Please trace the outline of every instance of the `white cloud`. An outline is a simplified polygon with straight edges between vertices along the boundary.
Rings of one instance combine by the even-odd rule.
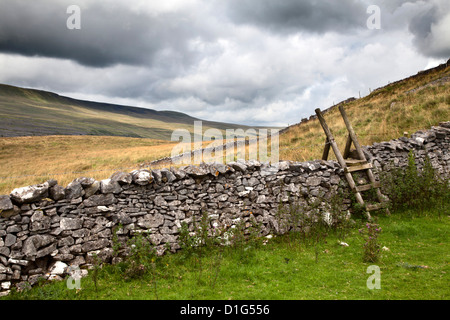
[[[444,54],[450,46],[450,13],[445,1],[373,1],[382,7],[382,30],[368,30],[362,21],[366,20],[364,5],[360,5],[347,12],[338,5],[313,14],[329,18],[325,27],[312,20],[305,21],[293,20],[287,24],[282,20],[287,8],[311,10],[310,1],[291,1],[274,15],[267,10],[261,13],[271,18],[271,25],[265,25],[258,15],[246,16],[251,8],[234,7],[235,11],[228,11],[224,2],[195,0],[94,2],[82,0],[82,29],[86,34],[66,40],[66,30],[54,29],[52,23],[45,23],[45,30],[51,31],[47,36],[41,31],[38,38],[49,43],[42,44],[36,54],[28,54],[36,48],[28,48],[26,41],[14,50],[6,48],[8,36],[5,27],[0,38],[0,82],[9,84],[48,90],[76,98],[145,107],[160,110],[176,110],[201,119],[257,125],[288,125],[314,114],[315,107],[326,108],[349,97],[368,94],[369,90],[406,77],[444,60],[435,54]],[[21,12],[23,30],[14,30],[14,34],[32,34],[32,23],[45,21],[45,10]],[[76,38],[79,46],[68,54],[66,48]],[[36,8],[38,2],[49,6],[53,2],[39,0],[31,7]],[[246,0],[247,5],[269,3]],[[0,24],[10,22],[19,29],[18,24],[5,18]],[[362,11],[363,16],[351,17],[354,13]],[[345,0],[346,8],[355,1]],[[93,19],[97,10],[101,19]],[[328,1],[328,6],[333,6],[335,2]],[[350,21],[339,21],[348,16]],[[129,30],[122,28],[128,23]],[[34,14],[40,18],[33,21]]]

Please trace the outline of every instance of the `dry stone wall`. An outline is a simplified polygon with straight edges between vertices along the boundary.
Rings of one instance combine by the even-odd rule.
[[[278,214],[280,204],[297,203],[306,207],[306,202],[316,199],[322,199],[321,207],[325,213],[328,209],[328,200],[336,191],[348,189],[341,167],[334,161],[319,161],[299,162],[283,161],[273,164],[239,160],[226,164],[209,164],[157,170],[136,170],[130,173],[117,172],[108,179],[100,181],[85,177],[76,179],[64,188],[52,179],[41,184],[15,189],[8,195],[0,196],[0,290],[5,294],[13,286],[20,288],[36,283],[41,276],[47,279],[61,279],[73,265],[84,269],[91,264],[94,253],[105,262],[113,262],[115,258],[113,247],[113,233],[123,242],[137,232],[148,231],[153,243],[161,254],[168,249],[175,251],[179,249],[178,238],[182,223],[186,223],[192,229],[193,221],[206,212],[213,226],[232,226],[240,221],[248,226],[257,221],[262,236],[272,233],[282,233],[288,230]],[[420,161],[428,154],[434,167],[443,175],[448,177],[450,172],[450,121],[423,132],[414,133],[411,138],[402,138],[365,147],[365,153],[376,168],[388,170],[394,166],[406,165],[409,150],[413,150]],[[350,200],[346,199],[342,205],[342,211],[348,209]]]
[[[370,146],[363,147],[366,156],[378,171],[389,171],[393,168],[406,166],[408,162],[408,155],[411,149],[414,153],[418,168],[421,168],[424,163],[425,157],[429,157],[432,165],[442,177],[450,178],[450,136],[450,122],[442,122],[439,126],[433,127],[429,130],[425,131],[418,131],[412,134],[411,138],[403,137],[386,142],[376,143]]]

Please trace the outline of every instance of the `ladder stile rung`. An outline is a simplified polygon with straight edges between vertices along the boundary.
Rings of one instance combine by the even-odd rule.
[[[371,163],[367,163],[365,164],[354,166],[345,167],[344,169],[345,171],[350,173],[351,172],[366,170],[374,168],[373,167]]]
[[[373,211],[384,208],[386,207],[386,203],[377,203],[375,204],[370,204],[366,205],[366,209],[369,211]]]
[[[353,166],[365,164],[367,163],[367,160],[348,159],[345,159],[345,163],[349,166]]]
[[[369,184],[358,186],[356,186],[356,191],[360,192],[365,191],[367,191],[373,188],[379,188],[381,187],[381,183],[380,182],[376,182],[373,184]]]

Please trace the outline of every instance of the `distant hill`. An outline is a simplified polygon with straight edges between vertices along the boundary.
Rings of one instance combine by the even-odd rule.
[[[89,101],[79,100],[59,95],[55,93],[39,90],[22,88],[10,85],[0,84],[0,136],[7,137],[57,135],[83,135],[116,136],[149,138],[166,140],[170,140],[174,129],[186,129],[193,133],[194,121],[201,120],[183,113],[171,111],[158,111],[150,109]],[[220,130],[241,128],[245,130],[250,127],[241,125],[218,122],[202,121],[203,129],[216,128]]]

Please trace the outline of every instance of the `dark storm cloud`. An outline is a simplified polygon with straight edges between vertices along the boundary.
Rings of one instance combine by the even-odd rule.
[[[427,56],[438,58],[450,58],[450,7],[449,2],[445,0],[447,2],[441,1],[434,1],[428,4],[428,8],[414,16],[411,20],[409,26],[409,30],[414,36],[414,43],[421,53]]]
[[[428,37],[431,33],[431,25],[436,21],[437,13],[437,7],[433,7],[423,12],[421,12],[417,15],[413,17],[410,23],[409,28],[410,32],[415,35],[417,39],[424,39]]]
[[[191,63],[195,56],[190,54],[186,47],[187,41],[192,37],[206,34],[201,27],[199,30],[195,20],[188,15],[184,16],[175,12],[169,12],[158,15],[150,15],[131,10],[125,6],[120,7],[114,6],[114,2],[109,3],[101,2],[93,2],[85,6],[81,5],[81,30],[69,30],[66,26],[66,22],[70,15],[65,10],[75,1],[50,1],[46,0],[30,1],[0,1],[0,51],[30,56],[34,55],[70,59],[89,66],[102,67],[119,63],[135,65],[151,65],[159,59],[173,61],[169,65],[179,64],[183,65]]]
[[[378,5],[381,12],[382,30],[387,31],[396,30],[405,26],[414,37],[414,44],[419,52],[428,57],[439,58],[450,57],[450,1],[446,0],[344,0],[340,1],[328,0],[319,1],[313,0],[285,0],[281,1],[267,0],[232,0],[227,2],[226,9],[229,19],[235,23],[251,25],[280,34],[285,34],[305,32],[322,34],[326,32],[335,32],[345,34],[355,31],[367,29],[366,24],[368,16],[367,8],[371,5]]]
[[[233,0],[227,2],[230,19],[237,23],[252,24],[278,32],[294,32],[305,31],[319,33],[330,31],[345,32],[355,28],[365,28],[367,16],[366,13],[367,6],[360,1],[354,0],[340,0],[342,1],[328,0],[319,1],[311,0],[285,0],[281,1],[265,0]]]
[[[420,0],[373,0],[374,4],[379,6],[381,10],[382,25],[382,29],[389,32],[405,28],[408,33],[413,36],[413,44],[418,51],[424,56],[438,59],[450,57],[450,1],[446,0],[430,0],[426,1]]]
[[[239,0],[198,2],[206,7],[212,3],[212,11],[193,10],[169,11],[158,14],[151,14],[133,9],[133,1],[123,3],[99,1],[81,1],[81,30],[68,30],[65,23],[70,15],[65,12],[69,5],[76,3],[72,0],[53,1],[49,0],[0,0],[0,52],[14,53],[29,56],[42,56],[69,59],[88,66],[103,67],[118,64],[140,65],[151,67],[155,65],[166,68],[166,76],[175,75],[181,71],[199,62],[203,57],[200,53],[190,50],[188,42],[196,38],[213,42],[218,38],[228,36],[224,30],[212,27],[206,16],[216,14],[218,20],[222,19],[237,25],[252,25],[262,30],[269,30],[281,35],[301,32],[316,33],[320,34],[331,31],[342,33],[366,29],[367,8],[373,1],[347,0],[282,0]],[[435,57],[448,56],[448,47],[436,45],[431,26],[445,17],[438,5],[448,0],[433,0],[428,3],[426,12],[420,12],[411,18],[409,31],[415,36],[414,43],[422,53]],[[388,19],[395,11],[406,5],[423,6],[423,1],[373,0],[381,7],[385,29],[391,27],[396,19]]]
[[[285,124],[313,114],[315,107],[328,107],[333,103],[386,83],[411,74],[430,63],[428,57],[437,57],[448,52],[448,0],[410,1],[392,0],[133,0],[0,0],[0,82],[44,89],[60,93],[81,94],[84,98],[91,97],[98,101],[119,102],[152,108],[177,110],[205,119],[243,123],[262,123]],[[66,24],[69,15],[65,9],[74,4],[81,7],[81,30],[68,30]],[[369,16],[366,9],[373,4],[381,8],[381,30],[369,30],[366,23]]]

